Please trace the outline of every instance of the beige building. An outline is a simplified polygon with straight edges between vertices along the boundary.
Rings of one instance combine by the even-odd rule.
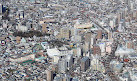
[[[61,39],[62,38],[68,40],[70,39],[70,30],[67,28],[61,28],[60,31],[59,35],[58,33],[58,38]]]
[[[21,39],[21,37],[17,36],[16,39],[16,43],[20,43]]]
[[[40,24],[44,24],[44,22],[55,22],[55,19],[48,18],[44,18],[39,21]]]
[[[94,25],[90,23],[86,23],[84,24],[76,24],[75,23],[74,28],[81,29],[90,28]]]
[[[112,34],[113,36],[112,32],[108,32],[108,38],[109,40],[113,40]]]
[[[102,30],[98,30],[97,33],[96,39],[97,38],[98,39],[102,39]]]
[[[33,54],[27,54],[29,55],[20,56],[22,57],[13,56],[9,58],[9,61],[14,62],[21,62],[29,60],[34,60],[35,59],[35,55]]]
[[[80,57],[81,55],[81,49],[82,48],[78,47],[71,50],[73,50],[73,55],[76,56]]]
[[[90,47],[90,42],[85,42],[83,46],[83,51],[85,52],[89,51]]]
[[[53,74],[52,70],[46,70],[47,77],[47,81],[53,81]]]
[[[42,31],[43,33],[47,33],[48,31],[47,26],[44,22],[44,24],[42,24]]]
[[[86,42],[90,42],[91,40],[92,34],[89,32],[85,34],[85,40]]]

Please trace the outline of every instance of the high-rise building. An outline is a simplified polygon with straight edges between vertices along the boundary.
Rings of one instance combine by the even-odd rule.
[[[75,48],[77,49],[73,49],[73,55],[79,57],[81,56],[82,52],[81,48],[79,47]]]
[[[100,55],[101,54],[101,50],[99,46],[98,45],[94,45],[93,48],[93,54],[96,55],[94,54],[99,54]]]
[[[47,81],[53,81],[53,74],[52,70],[48,70],[46,71],[47,73]]]
[[[96,39],[97,38],[98,39],[102,39],[102,30],[98,30],[97,33]]]
[[[113,42],[106,42],[106,51],[107,53],[111,53],[112,49],[111,47],[112,43]]]
[[[93,48],[94,43],[95,45],[96,40],[95,35],[94,35],[90,37],[91,39],[90,43],[90,47]]]
[[[85,52],[89,51],[90,46],[90,42],[84,42],[83,49],[84,53]]]
[[[0,2],[0,15],[2,12],[2,4]]]
[[[61,58],[58,63],[58,71],[61,73],[65,73],[67,69],[67,64],[66,60],[67,59]]]
[[[70,38],[70,30],[67,28],[62,28],[60,31],[61,38],[63,38],[67,40],[71,39]]]
[[[73,62],[73,58],[72,54],[70,54],[66,56],[67,67],[70,68],[72,66]]]
[[[85,40],[86,42],[90,42],[91,40],[91,38],[90,38],[92,34],[90,33],[86,33],[85,36]]]
[[[19,18],[24,18],[24,11],[20,11],[18,12],[19,14]]]
[[[124,30],[124,24],[125,23],[121,22],[119,24],[118,30],[119,32],[123,32]]]
[[[85,71],[89,68],[90,64],[90,59],[87,57],[83,57],[81,60],[81,70],[84,71]]]
[[[122,17],[120,12],[119,14],[118,12],[117,17],[118,21],[118,25]]]
[[[110,21],[110,23],[109,24],[112,29],[116,27],[119,21],[119,17],[118,19],[115,15]]]
[[[102,42],[98,44],[100,45],[99,46],[101,50],[101,53],[104,53],[105,51],[106,44]]]
[[[112,32],[108,32],[108,39],[111,40],[113,39],[113,35]]]
[[[134,10],[133,13],[133,19],[136,19],[137,17],[137,10]]]

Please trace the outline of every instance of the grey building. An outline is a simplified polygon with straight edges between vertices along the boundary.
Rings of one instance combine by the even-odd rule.
[[[65,72],[67,69],[67,64],[66,59],[62,58],[61,58],[58,63],[58,71],[61,73],[65,73]]]
[[[90,64],[90,59],[87,57],[83,57],[81,60],[81,70],[84,71],[85,71],[89,68]]]

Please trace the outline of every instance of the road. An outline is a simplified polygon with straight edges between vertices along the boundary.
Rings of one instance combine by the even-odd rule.
[[[119,81],[119,80],[116,76],[115,74],[110,67],[110,63],[112,59],[112,57],[115,57],[115,52],[117,49],[118,45],[118,41],[116,40],[114,40],[112,47],[112,51],[109,56],[105,59],[107,61],[104,61],[104,66],[107,74],[112,80],[113,81]],[[94,21],[90,18],[91,21],[103,30],[106,30],[101,26],[95,21]]]
[[[112,57],[115,57],[115,52],[117,49],[118,45],[118,41],[117,40],[119,39],[115,40],[114,41],[112,47],[112,51],[109,56],[105,59],[104,64],[105,69],[107,74],[111,79],[113,81],[119,81],[119,80],[116,76],[112,69],[110,67],[110,63],[112,59]],[[106,31],[100,24],[99,26],[99,24],[96,20],[95,18],[87,16],[86,14],[82,13],[80,13],[84,15],[82,16],[84,16],[89,19],[90,19],[91,23],[92,22],[97,26],[103,30]]]
[[[118,46],[118,42],[116,40],[113,42],[112,51],[109,56],[105,59],[104,64],[105,69],[107,74],[112,80],[113,81],[119,81],[119,79],[118,79],[113,71],[110,67],[110,63],[112,59],[112,57],[115,57],[115,51],[116,51]]]

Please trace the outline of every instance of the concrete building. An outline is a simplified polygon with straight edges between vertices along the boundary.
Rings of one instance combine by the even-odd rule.
[[[15,28],[19,31],[25,32],[28,31],[28,27],[24,26],[20,24],[17,24],[19,25]]]
[[[101,55],[103,55],[104,56],[106,52],[106,43],[99,43],[99,46],[101,51]]]
[[[73,58],[72,54],[70,54],[66,56],[67,67],[70,68],[71,68],[71,67],[73,64]]]
[[[111,44],[112,46],[112,42],[106,42],[106,51],[107,53],[111,53],[112,49]]]
[[[56,55],[54,56],[53,57],[53,61],[55,64],[58,63],[58,62],[60,58],[60,56]]]
[[[57,48],[53,48],[51,49],[47,49],[47,53],[49,57],[53,58],[55,56],[60,56],[60,52]]]
[[[47,33],[48,31],[47,26],[44,22],[44,24],[42,24],[42,31],[43,33]]]
[[[118,73],[120,73],[123,69],[123,63],[121,63],[117,61],[111,61],[110,64],[112,69]]]
[[[63,77],[57,76],[56,76],[53,81],[63,81]]]
[[[63,77],[63,81],[71,81],[71,77],[70,76],[65,74],[66,75],[61,76]]]
[[[101,72],[105,72],[105,68],[101,62],[99,61],[99,57],[101,56],[97,55],[92,55],[92,60],[90,61],[91,67],[93,70],[96,70]]]
[[[85,42],[90,42],[91,41],[92,33],[86,33],[85,36]]]
[[[95,34],[92,38],[91,36],[90,47],[93,48],[93,44],[94,45],[96,41]]]
[[[113,33],[112,32],[108,32],[108,38],[109,40],[113,40]]]
[[[118,20],[115,16],[113,19],[111,19],[109,24],[112,29],[113,29],[117,26],[118,22]]]
[[[42,45],[43,49],[48,49],[49,47],[49,46],[48,42],[41,42],[41,47]]]
[[[74,28],[81,29],[87,29],[92,27],[94,25],[90,23],[81,24],[77,24],[77,22],[74,26]]]
[[[79,47],[77,48],[72,49],[73,51],[73,55],[75,56],[79,56],[77,57],[81,56],[81,48]]]
[[[17,36],[16,39],[16,43],[20,43],[21,39],[21,37]]]
[[[96,39],[97,38],[98,39],[102,39],[102,30],[98,30],[97,33]]]
[[[17,57],[19,56],[12,56],[8,59],[12,62],[21,62],[29,60],[34,60],[35,59],[35,55],[33,54],[30,54],[26,55]]]
[[[87,57],[83,57],[81,60],[81,71],[85,71],[89,68],[90,64],[90,59]]]
[[[2,4],[0,2],[0,14],[2,14]]]
[[[126,47],[129,49],[134,49],[134,43],[131,41],[127,41],[126,43]]]
[[[89,51],[90,47],[90,42],[85,42],[83,46],[83,51],[85,52]]]
[[[100,55],[101,54],[101,50],[99,46],[98,45],[94,45],[92,51],[94,52],[91,52],[95,55],[96,54]]]
[[[65,73],[67,69],[67,64],[66,59],[62,58],[61,58],[58,63],[58,72],[63,73]]]
[[[52,70],[46,70],[47,77],[47,81],[53,81],[53,74]]]
[[[67,28],[61,28],[60,31],[61,38],[68,40],[70,39],[70,30]]]

